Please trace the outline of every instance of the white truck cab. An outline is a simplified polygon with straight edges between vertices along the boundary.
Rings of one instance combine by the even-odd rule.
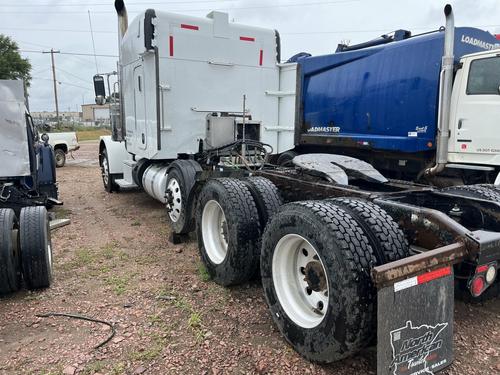
[[[450,137],[448,147],[448,159],[450,163],[478,165],[493,169],[494,166],[500,166],[500,49],[465,55],[461,60],[461,67],[457,70],[452,95],[450,115]]]

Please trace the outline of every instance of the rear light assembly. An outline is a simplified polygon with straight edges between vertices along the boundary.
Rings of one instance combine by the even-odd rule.
[[[475,273],[471,280],[469,284],[469,288],[473,296],[476,297],[480,296],[496,279],[497,275],[497,262],[492,262],[492,263],[481,265],[476,267]]]

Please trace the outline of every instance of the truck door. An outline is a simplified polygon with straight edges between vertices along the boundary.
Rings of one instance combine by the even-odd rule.
[[[134,68],[134,101],[135,123],[135,140],[136,144],[139,149],[146,149],[147,145],[146,115],[145,105],[146,103],[145,91],[144,78],[144,70],[142,64]]]
[[[462,79],[459,85],[459,91],[454,113],[451,117],[451,131],[454,131],[454,145],[450,148],[459,153],[490,154],[500,154],[500,53],[479,56],[465,61],[460,75]]]

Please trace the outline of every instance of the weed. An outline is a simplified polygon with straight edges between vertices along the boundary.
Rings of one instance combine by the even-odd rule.
[[[153,334],[151,342],[149,346],[144,348],[144,350],[131,353],[131,359],[138,361],[151,361],[158,357],[162,352],[166,344],[167,339],[157,334]]]
[[[111,276],[107,278],[106,279],[106,284],[112,287],[116,295],[119,296],[125,293],[126,290],[130,279],[130,277],[126,276]]]
[[[211,277],[206,267],[201,263],[198,266],[198,274],[200,278],[203,282],[207,282],[211,280]]]
[[[111,368],[111,369],[109,373],[111,375],[120,375],[124,373],[125,373],[126,366],[125,363],[121,362],[116,364]]]
[[[141,223],[137,220],[136,220],[130,224],[132,225],[130,226],[141,226]]]
[[[92,375],[104,369],[105,365],[103,361],[94,361],[96,362],[91,362],[85,366],[85,367],[82,373],[84,375]]]
[[[188,321],[188,325],[193,329],[201,327],[201,316],[199,313],[195,312],[192,312]]]

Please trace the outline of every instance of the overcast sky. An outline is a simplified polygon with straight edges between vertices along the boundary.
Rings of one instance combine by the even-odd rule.
[[[215,9],[229,12],[230,19],[240,23],[277,29],[282,36],[282,58],[286,59],[297,52],[306,51],[315,55],[333,52],[340,41],[347,40],[352,44],[375,38],[386,32],[402,28],[417,33],[435,29],[444,24],[443,7],[448,2],[454,6],[456,26],[475,26],[500,35],[500,0],[460,0],[452,1],[430,0],[300,0],[220,0],[216,1],[198,0],[125,0],[131,19],[144,9],[151,8],[202,17]],[[60,50],[61,54],[55,55],[57,74],[60,111],[79,110],[82,102],[93,103],[92,77],[96,72],[96,65],[93,56],[81,56],[61,53],[93,54],[93,49],[89,23],[89,10],[93,29],[96,55],[117,55],[116,18],[112,0],[88,0],[84,1],[68,0],[0,0],[0,33],[8,35],[18,42],[24,57],[28,57],[33,66],[30,93],[30,106],[32,111],[55,110],[51,80],[50,55],[30,51]],[[97,67],[100,73],[115,70],[116,57],[97,57]]]

